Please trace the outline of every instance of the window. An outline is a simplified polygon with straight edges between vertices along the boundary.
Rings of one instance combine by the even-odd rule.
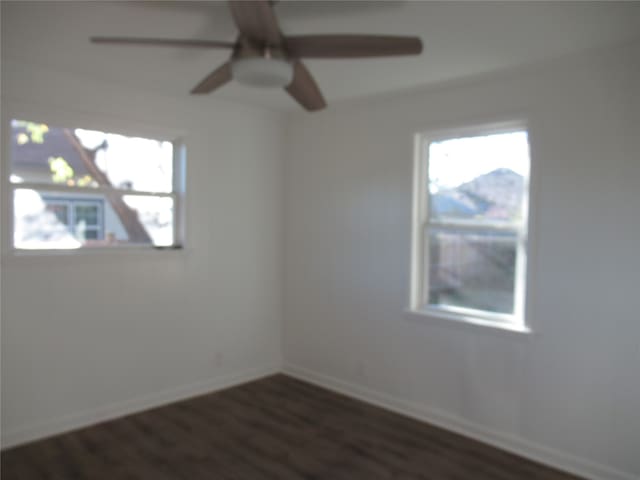
[[[50,197],[52,196],[42,196],[44,202],[46,211],[54,213],[58,222],[66,227],[69,233],[82,243],[91,240],[104,240],[103,225],[103,200],[100,199],[96,200]]]
[[[445,318],[506,324],[524,327],[525,283],[529,172],[530,162],[527,130],[521,125],[502,126],[438,135],[419,135],[417,144],[415,176],[412,291],[411,310]]]
[[[180,215],[182,156],[183,148],[176,142],[135,137],[78,128],[62,128],[30,121],[11,120],[11,150],[10,181],[13,203],[13,247],[17,249],[44,250],[101,247],[136,246],[174,247],[180,245],[178,222]]]

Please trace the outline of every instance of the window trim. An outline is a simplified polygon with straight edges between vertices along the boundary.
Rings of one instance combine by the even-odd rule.
[[[71,114],[66,110],[60,110],[54,115],[49,108],[49,114],[38,114],[39,109],[12,108],[10,104],[2,114],[1,133],[4,153],[2,163],[3,177],[0,181],[4,190],[2,214],[2,264],[9,258],[40,257],[58,257],[79,256],[117,252],[118,256],[126,252],[167,251],[183,251],[186,243],[186,146],[185,135],[165,128],[133,123],[111,118],[107,115],[88,115],[82,112],[77,120],[73,120],[77,115]],[[66,124],[74,125],[83,124],[82,127],[75,126],[65,128],[83,128],[131,137],[141,137],[154,140],[170,142],[173,147],[172,172],[172,192],[158,192],[101,187],[73,187],[62,185],[32,182],[13,183],[10,179],[12,163],[10,147],[11,123],[13,119],[35,118],[43,123],[56,126]],[[141,245],[125,245],[101,246],[73,249],[58,249],[54,248],[28,249],[16,248],[14,242],[14,193],[15,189],[31,189],[44,192],[99,194],[107,192],[130,196],[139,196],[168,197],[173,199],[173,244],[169,246]]]
[[[409,308],[404,312],[412,318],[431,318],[454,324],[469,324],[475,327],[492,327],[512,332],[531,333],[527,312],[527,281],[530,274],[528,265],[530,221],[531,215],[531,183],[532,175],[531,146],[529,140],[529,173],[524,180],[523,205],[522,219],[518,224],[502,222],[483,222],[471,220],[437,221],[429,218],[428,168],[429,164],[428,145],[432,142],[466,137],[483,136],[520,131],[526,131],[530,140],[529,122],[524,118],[504,122],[479,124],[463,127],[421,132],[414,135],[414,153],[412,211],[412,229]],[[508,231],[516,233],[516,263],[514,293],[514,314],[503,314],[462,307],[427,305],[425,299],[428,286],[427,274],[429,263],[427,240],[427,229],[438,224],[463,228],[479,228],[500,231]]]

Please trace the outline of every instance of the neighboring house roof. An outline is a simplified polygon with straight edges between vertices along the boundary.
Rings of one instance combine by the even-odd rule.
[[[451,192],[443,192],[433,195],[432,200],[432,212],[438,217],[452,217],[457,218],[462,217],[464,218],[473,217],[478,213],[476,208],[471,207],[460,201],[449,194]]]
[[[51,173],[48,161],[49,157],[62,157],[73,169],[76,177],[81,177],[89,174],[77,151],[73,147],[64,133],[64,129],[50,127],[49,131],[44,135],[44,143],[38,143],[30,141],[23,144],[19,143],[18,138],[20,134],[28,134],[26,127],[12,125],[11,146],[11,157],[14,172],[19,175],[21,170],[38,171],[44,174]]]
[[[441,190],[432,196],[432,211],[435,216],[454,218],[472,218],[480,216],[490,219],[499,220],[517,217],[522,197],[524,186],[524,179],[521,175],[507,168],[500,168],[477,177],[470,181],[451,189]]]

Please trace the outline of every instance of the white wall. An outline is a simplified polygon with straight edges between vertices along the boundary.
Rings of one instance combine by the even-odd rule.
[[[316,115],[296,114],[289,123],[289,141],[285,172],[285,362],[289,372],[442,424],[526,454],[598,478],[636,478],[640,471],[640,297],[637,286],[640,269],[640,160],[637,143],[640,136],[640,44],[435,88],[338,106]],[[413,133],[435,129],[518,118],[524,114],[530,121],[533,186],[529,305],[529,321],[536,334],[529,336],[466,328],[407,317],[402,311],[408,306]]]
[[[640,297],[636,291],[640,262],[638,253],[640,161],[636,144],[640,128],[638,44],[626,49],[419,92],[337,106],[318,114],[293,114],[285,137],[281,115],[206,98],[169,98],[14,62],[2,64],[2,132],[12,116],[148,134],[185,134],[188,147],[188,239],[186,251],[33,258],[2,257],[2,433],[4,446],[276,370],[281,363],[282,264],[285,278],[285,354],[288,371],[452,427],[557,464],[601,478],[634,478],[639,474],[640,416]],[[534,183],[529,320],[536,333],[527,337],[418,321],[402,315],[408,301],[412,151],[414,132],[524,115],[530,117]],[[288,151],[284,171],[280,157],[284,143]]]
[[[2,259],[2,439],[5,446],[105,418],[279,370],[281,363],[282,271],[282,148],[285,123],[279,114],[217,101],[212,97],[168,98],[2,59],[2,132],[8,132],[8,119],[15,117],[72,126],[80,125],[145,135],[184,135],[187,147],[187,245],[185,251],[130,253],[118,251],[97,254],[18,258],[4,255]]]

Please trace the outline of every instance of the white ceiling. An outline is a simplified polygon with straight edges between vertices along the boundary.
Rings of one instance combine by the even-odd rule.
[[[284,34],[325,33],[371,33],[421,36],[425,47],[422,56],[387,59],[347,60],[310,60],[305,63],[314,75],[329,103],[417,87],[523,65],[579,51],[640,38],[640,2],[419,2],[398,0],[390,2],[372,1],[280,1],[275,7]],[[156,91],[175,96],[188,95],[189,89],[229,56],[227,51],[93,45],[87,40],[90,35],[114,35],[233,40],[237,32],[224,2],[60,2],[2,1],[2,61],[13,59]],[[262,90],[230,84],[210,96],[281,109],[296,109],[296,105],[282,90]]]

